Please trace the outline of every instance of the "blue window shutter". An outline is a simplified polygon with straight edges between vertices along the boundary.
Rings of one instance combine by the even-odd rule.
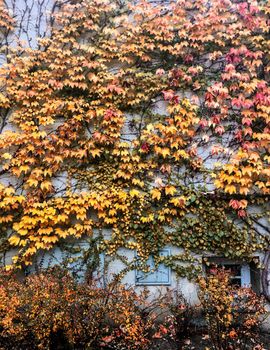
[[[244,287],[250,287],[251,285],[251,279],[250,268],[248,264],[243,264],[241,268],[241,286]]]
[[[170,269],[169,267],[164,265],[165,264],[160,264],[156,267],[154,263],[154,259],[151,255],[147,261],[147,265],[148,265],[150,269],[150,273],[144,273],[143,271],[137,270],[135,272],[136,281],[136,285],[170,285]],[[160,251],[160,256],[165,256],[165,257],[170,255],[170,253],[169,249],[164,249]]]

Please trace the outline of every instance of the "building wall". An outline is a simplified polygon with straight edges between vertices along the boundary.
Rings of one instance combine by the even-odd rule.
[[[198,288],[195,282],[191,282],[186,278],[177,277],[175,273],[171,271],[170,281],[170,285],[158,285],[136,286],[136,273],[134,269],[126,273],[122,281],[124,284],[134,286],[139,291],[146,287],[149,290],[152,297],[159,294],[161,292],[165,293],[168,288],[173,289],[177,289],[181,291],[188,302],[194,304],[198,303],[198,298],[197,294]],[[23,31],[20,38],[28,43],[25,44],[34,47],[38,44],[35,39],[38,35],[44,35],[45,31],[41,28],[46,28],[46,11],[41,12],[39,5],[38,7],[39,2],[34,2],[35,6],[31,14],[29,11],[30,1],[24,0],[17,1],[15,7],[13,7],[14,1],[8,0],[10,7],[16,15],[22,14],[25,12],[27,15],[22,19],[24,27],[30,20],[30,34],[26,38]],[[113,275],[119,273],[127,267],[119,258],[111,261],[111,257],[105,257],[105,266],[108,262],[108,270],[100,268],[99,274],[106,280],[112,278]],[[43,259],[43,265],[60,264],[64,258],[61,251],[59,249],[55,249],[54,251],[47,253],[38,260]],[[127,258],[128,261],[132,261],[135,257],[133,251],[123,250],[120,253]],[[15,253],[15,251],[9,251],[4,258],[4,263],[8,265],[12,262],[11,258]],[[164,103],[157,103],[156,110],[160,113],[166,114],[166,109]],[[168,247],[172,255],[180,253],[182,251],[175,247]],[[41,25],[37,34],[36,30],[36,21],[40,15],[41,17]],[[47,10],[52,6],[53,1],[47,0],[44,5]],[[191,93],[187,91],[179,96],[183,97],[187,97],[191,98]],[[132,137],[127,128],[124,133],[131,141]],[[210,170],[215,160],[211,159],[207,165]],[[258,253],[262,262],[263,254],[259,254]],[[34,271],[35,267],[34,265],[29,271]],[[5,179],[6,183],[10,182],[10,179]],[[203,149],[199,152],[206,152],[208,151]],[[270,283],[270,274],[268,274],[268,280]],[[263,223],[267,226],[267,220]],[[84,271],[83,270],[82,275],[83,277]]]

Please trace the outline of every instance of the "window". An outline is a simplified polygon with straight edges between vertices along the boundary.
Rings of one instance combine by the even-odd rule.
[[[135,270],[135,284],[138,285],[170,285],[171,283],[171,272],[169,267],[161,263],[157,266],[155,266],[154,259],[152,256],[147,260],[147,264],[151,270],[147,273],[146,273],[138,269]],[[166,257],[170,255],[170,250],[168,249],[164,249],[160,251],[160,256],[162,256]]]
[[[231,284],[236,285],[243,287],[251,287],[256,293],[260,293],[260,272],[254,263],[247,263],[240,261],[236,261],[224,258],[218,258],[212,257],[207,259],[208,263],[205,267],[205,273],[211,273],[211,269],[217,267],[222,267],[230,272],[231,276]]]

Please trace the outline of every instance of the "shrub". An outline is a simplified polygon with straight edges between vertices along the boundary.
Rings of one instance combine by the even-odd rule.
[[[254,346],[258,346],[259,338],[259,327],[264,319],[266,312],[263,298],[259,297],[249,288],[240,288],[230,284],[230,279],[229,272],[222,269],[216,269],[213,274],[205,278],[200,278],[199,284],[200,286],[200,291],[199,295],[204,314],[207,322],[207,330],[209,339],[212,349],[217,350],[236,350],[253,349]]]
[[[136,294],[132,288],[126,288],[116,281],[109,283],[105,288],[101,288],[97,280],[80,284],[67,272],[56,268],[42,273],[28,276],[24,282],[19,282],[13,274],[3,273],[0,279],[0,303],[1,307],[0,316],[0,345],[5,349],[56,349],[60,343],[66,348],[85,349],[109,349],[144,350],[149,348],[151,341],[151,335],[155,333],[154,327],[155,315],[153,311],[147,311],[147,292]]]
[[[160,296],[160,304],[162,308],[166,314],[160,327],[158,334],[161,338],[165,340],[170,344],[175,344],[178,348],[185,349],[185,345],[191,343],[191,338],[197,330],[195,319],[196,321],[199,317],[200,310],[198,305],[192,306],[186,299],[180,291],[176,290],[168,290],[166,294],[162,299]]]
[[[0,350],[34,350],[38,349],[94,350],[150,350],[173,349],[192,350],[204,345],[216,350],[228,350],[263,349],[258,338],[258,329],[265,313],[264,302],[249,289],[230,286],[228,273],[222,270],[206,278],[199,278],[201,306],[191,306],[179,291],[169,291],[153,300],[145,289],[139,293],[130,287],[123,286],[116,278],[102,288],[98,280],[91,280],[86,283],[79,283],[65,270],[56,267],[40,273],[28,276],[23,281],[19,281],[14,274],[2,271],[0,278]],[[197,329],[195,320],[205,316],[206,329]]]

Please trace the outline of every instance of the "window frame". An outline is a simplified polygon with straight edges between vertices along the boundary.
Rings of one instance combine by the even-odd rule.
[[[140,282],[138,278],[142,278],[138,276],[138,272],[139,273],[145,276],[143,279],[144,279],[149,275],[156,273],[158,270],[159,266],[157,266],[156,270],[153,271],[148,273],[144,273],[144,272],[136,268],[135,269],[135,285],[138,286],[170,286],[172,282],[171,281],[171,267],[167,266],[162,263],[158,264],[160,265],[165,268],[166,268],[167,272],[167,277],[168,275],[167,281],[153,281],[155,280],[149,281],[144,281]],[[164,248],[159,251],[159,253],[162,253],[167,252],[167,256],[171,256],[171,250],[168,248]],[[148,260],[151,259],[153,260],[153,256],[151,255],[147,261],[147,265],[148,264]],[[139,258],[137,254],[136,252],[136,260],[140,259]],[[150,263],[150,269],[151,267],[151,261]]]
[[[239,279],[240,281],[240,287],[245,287],[252,288],[251,275],[251,268],[249,263],[242,261],[229,259],[224,257],[206,257],[208,261],[208,263],[213,264],[219,265],[222,267],[227,267],[235,265],[239,265],[240,267],[241,275],[235,276],[235,279]],[[204,270],[207,275],[207,273],[206,264],[204,264]],[[232,279],[234,278],[232,275]]]

